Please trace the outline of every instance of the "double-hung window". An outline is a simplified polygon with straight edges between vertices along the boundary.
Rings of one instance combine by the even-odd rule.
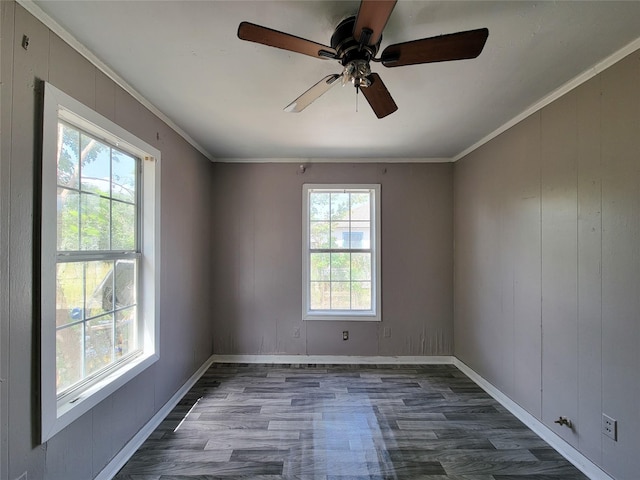
[[[158,208],[160,152],[52,86],[46,83],[43,129],[42,204],[41,316],[42,438],[46,440],[157,359],[157,310],[155,305],[158,285],[157,256],[159,252]]]
[[[308,320],[362,320],[381,321],[380,300],[380,185],[334,185],[322,185],[304,184],[303,192],[303,319]]]

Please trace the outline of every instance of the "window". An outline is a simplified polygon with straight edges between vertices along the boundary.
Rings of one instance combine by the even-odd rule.
[[[45,84],[45,98],[43,124],[42,200],[41,327],[42,439],[46,440],[157,360],[158,316],[156,305],[159,280],[159,170],[160,152],[49,84]]]
[[[380,321],[380,210],[379,205],[380,185],[305,185],[303,187],[303,309],[303,319],[308,320],[361,320]]]

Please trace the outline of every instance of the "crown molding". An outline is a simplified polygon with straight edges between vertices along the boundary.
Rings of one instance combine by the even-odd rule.
[[[67,43],[92,64],[149,110],[204,156],[211,161],[216,161],[213,156],[152,103],[148,100],[85,46],[69,32],[44,11],[32,0],[16,0],[16,2],[41,22],[54,33]]]
[[[453,163],[463,158],[531,115],[535,113],[551,103],[589,80],[640,48],[640,37],[612,54],[577,76],[567,82],[538,101],[491,133],[450,159]]]

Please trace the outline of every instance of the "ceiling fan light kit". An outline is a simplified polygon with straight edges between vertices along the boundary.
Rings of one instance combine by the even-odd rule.
[[[386,67],[393,67],[476,58],[482,51],[488,37],[488,29],[484,28],[395,44],[385,48],[380,57],[376,58],[382,39],[382,33],[392,12],[397,0],[361,0],[357,15],[344,19],[335,29],[328,46],[282,32],[248,22],[241,22],[238,29],[238,35],[240,39],[311,56],[320,59],[335,59],[341,63],[343,70],[341,74],[328,75],[306,91],[284,109],[288,112],[299,113],[338,83],[352,83],[356,89],[356,93],[360,90],[378,118],[383,118],[395,112],[398,108],[379,75],[371,71],[370,62],[379,62]]]

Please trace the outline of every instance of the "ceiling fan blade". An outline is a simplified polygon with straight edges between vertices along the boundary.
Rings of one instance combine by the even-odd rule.
[[[332,87],[338,84],[338,79],[343,75],[337,74],[333,74],[325,77],[320,81],[306,91],[284,109],[285,112],[299,113],[312,103],[318,98],[325,93]]]
[[[372,108],[374,112],[379,119],[383,118],[397,110],[398,108],[386,87],[377,73],[372,73],[368,78],[371,82],[370,86],[360,89]]]
[[[238,37],[241,39],[274,47],[323,59],[336,57],[336,52],[333,48],[305,39],[255,24],[247,22],[241,22],[238,29]]]
[[[461,32],[396,44],[388,46],[382,53],[381,60],[386,67],[394,67],[408,65],[475,58],[482,52],[489,33],[487,28]]]
[[[373,45],[377,44],[381,37],[384,28],[398,0],[362,0],[359,8],[354,26],[353,35],[356,41],[369,45]],[[362,38],[363,32],[369,38]]]

